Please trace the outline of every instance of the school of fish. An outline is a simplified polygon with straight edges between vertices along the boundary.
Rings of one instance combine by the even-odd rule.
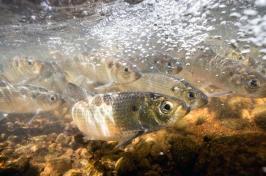
[[[208,104],[208,97],[235,95],[252,98],[261,98],[266,97],[266,77],[261,70],[249,65],[252,62],[247,63],[230,57],[225,57],[216,52],[209,46],[197,47],[191,54],[181,51],[172,56],[158,52],[144,58],[136,55],[128,58],[96,55],[89,53],[83,53],[72,57],[59,54],[56,58],[43,60],[31,57],[18,56],[5,60],[0,66],[0,112],[5,116],[12,113],[33,114],[43,112],[51,112],[67,106],[74,122],[81,132],[89,139],[114,140],[122,141],[132,139],[141,134],[167,126],[172,125],[191,111],[203,107]]]

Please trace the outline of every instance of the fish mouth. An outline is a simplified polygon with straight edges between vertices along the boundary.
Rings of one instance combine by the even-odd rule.
[[[244,94],[240,94],[240,96],[252,98],[265,98],[266,96],[266,84],[263,84],[257,91],[251,92],[246,91],[246,93]]]

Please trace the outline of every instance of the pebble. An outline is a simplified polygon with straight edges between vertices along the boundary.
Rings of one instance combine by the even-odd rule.
[[[55,141],[57,143],[61,143],[62,145],[66,145],[70,142],[69,137],[65,135],[62,133],[60,133],[57,137]]]
[[[62,157],[60,158],[56,158],[52,159],[46,163],[46,165],[43,172],[42,171],[41,176],[60,176],[67,171],[71,169],[72,166],[71,159],[66,157]]]
[[[0,136],[0,141],[2,141],[6,140],[7,136],[5,133],[1,133]]]
[[[134,163],[131,162],[133,161],[126,157],[122,157],[120,158],[119,158],[115,164],[115,170],[117,171],[118,175],[121,175],[126,173],[131,172],[136,169]]]
[[[71,169],[67,171],[63,176],[82,176],[82,172],[78,169]]]

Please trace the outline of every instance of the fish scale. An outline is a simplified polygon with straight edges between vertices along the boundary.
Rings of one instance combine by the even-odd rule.
[[[34,113],[38,110],[42,112],[45,112],[52,111],[62,106],[64,102],[60,95],[59,95],[54,92],[43,89],[45,88],[40,88],[33,86],[22,85],[22,86],[18,85],[14,85],[14,86],[7,82],[2,80],[1,82],[0,91],[0,112],[7,113]]]
[[[143,73],[141,78],[131,83],[122,85],[119,85],[114,88],[115,91],[127,92],[134,91],[140,92],[142,91],[146,92],[150,91],[152,92],[164,94],[169,96],[173,96],[180,99],[184,101],[193,109],[199,108],[207,104],[208,100],[207,96],[202,92],[194,87],[183,79],[167,75],[165,75],[157,73]],[[189,98],[189,93],[193,93],[194,98]],[[172,89],[176,88],[175,91]],[[106,92],[110,90],[105,90]]]
[[[236,95],[247,97],[257,97],[257,98],[266,96],[266,78],[255,70],[247,66],[236,60],[225,58],[220,56],[215,53],[207,47],[205,49],[199,48],[193,53],[186,58],[182,57],[179,58],[180,62],[184,65],[183,70],[179,75],[189,81],[195,85],[200,86],[213,85],[217,87],[223,91],[230,92]],[[250,85],[250,82],[256,82],[255,85]]]
[[[16,83],[16,84],[21,82],[33,79],[39,76],[39,75],[42,71],[43,68],[41,63],[39,61],[25,57],[19,56],[17,56],[15,57],[4,61],[2,65],[1,73],[0,73],[3,78],[8,81],[12,83]]]
[[[72,116],[73,120],[79,129],[90,139],[117,140],[122,140],[139,131],[152,130],[168,125],[181,118],[189,112],[189,108],[183,101],[176,98],[167,96],[165,95],[147,92],[123,92],[117,93],[99,94],[82,101],[77,102],[72,108]],[[172,107],[167,110],[163,109],[165,103]],[[99,103],[99,98],[101,98],[101,103]]]
[[[73,83],[77,83],[75,79],[83,76],[84,80],[91,81],[93,83],[97,83],[101,85],[107,85],[111,83],[126,83],[131,82],[141,77],[140,71],[129,62],[122,59],[113,58],[109,58],[105,56],[79,54],[73,58],[69,58],[61,60],[58,65],[67,73],[69,78],[75,80],[68,80]],[[123,70],[127,69],[127,71]]]

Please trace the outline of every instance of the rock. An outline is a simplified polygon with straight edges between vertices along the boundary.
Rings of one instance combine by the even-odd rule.
[[[51,159],[52,160],[48,161],[45,167],[43,173],[42,171],[41,176],[49,176],[51,175],[56,176],[60,176],[64,174],[67,170],[71,169],[72,165],[70,158],[64,157],[59,158]]]
[[[15,143],[19,141],[19,140],[18,136],[14,135],[10,135],[7,139],[8,140]]]
[[[30,165],[29,163],[29,159],[25,157],[20,157],[17,159],[13,160],[9,158],[10,159],[7,163],[4,169],[0,169],[0,174],[1,176],[10,175],[15,175],[19,174],[20,175],[25,175],[22,173],[24,173],[28,170]]]
[[[93,140],[89,141],[89,142],[87,146],[88,151],[91,152],[96,152],[98,150],[102,149],[103,145],[104,142],[105,144],[105,141],[100,141]]]
[[[234,130],[241,130],[247,127],[248,127],[249,123],[247,120],[240,118],[232,118],[230,119],[222,119],[220,122],[223,126]]]
[[[150,162],[147,158],[143,158],[140,162],[139,164],[140,168],[144,169],[148,170],[147,169],[151,168],[151,166]]]
[[[189,175],[194,164],[196,159],[198,148],[199,148],[197,144],[192,138],[185,135],[176,130],[172,129],[162,129],[162,130],[144,135],[135,140],[133,143],[128,146],[129,157],[123,157],[118,160],[116,164],[116,168],[122,168],[119,173],[125,171],[124,167],[125,168],[133,170],[135,172],[131,165],[136,165],[137,168],[141,168],[141,171],[145,170],[153,170],[157,173],[163,174],[176,175],[180,173],[187,175]]]
[[[206,117],[201,116],[199,117],[198,117],[196,121],[196,125],[201,125],[205,123],[206,121]]]
[[[121,175],[129,173],[135,170],[136,169],[134,164],[132,160],[130,158],[126,157],[123,157],[119,158],[115,164],[115,170],[117,171],[118,175]]]
[[[6,140],[7,137],[5,133],[1,133],[0,136],[0,141],[2,141]]]
[[[171,155],[172,159],[174,162],[174,167],[182,173],[186,175],[192,174],[191,173],[191,167],[192,169],[194,165],[197,157],[197,154],[199,146],[197,144],[193,139],[194,138],[183,136],[177,136],[177,137],[170,141],[168,141],[172,144],[170,150]]]
[[[205,175],[203,176],[218,175],[222,176],[231,175],[253,175],[260,176],[264,175],[262,168],[265,167],[266,161],[266,134],[255,133],[253,134],[247,134],[237,135],[225,137],[220,137],[212,140],[202,145],[199,154],[194,170],[196,175]]]
[[[149,155],[151,151],[152,145],[156,144],[155,143],[154,141],[144,141],[144,140],[140,142],[135,146],[134,155],[135,153],[136,157],[140,158],[144,158],[148,156]]]
[[[151,170],[147,171],[149,172],[145,172],[144,176],[161,176],[161,174],[155,171]]]
[[[48,146],[48,150],[51,152],[56,150],[56,148],[57,144],[55,143],[53,143]]]
[[[80,165],[84,167],[88,166],[89,162],[89,161],[85,159],[80,159],[82,160],[79,160]]]
[[[70,137],[65,135],[66,134],[60,133],[57,137],[55,141],[57,143],[59,143],[63,145],[68,145],[71,139]]]
[[[84,140],[83,139],[84,136],[82,134],[78,134],[74,136],[74,143],[79,144],[85,144]]]
[[[92,162],[88,164],[84,169],[84,171],[85,175],[94,176],[101,176],[105,175],[105,172],[103,168],[102,169],[102,165],[98,162]]]
[[[261,129],[265,131],[266,131],[266,110],[264,109],[263,111],[257,112],[256,113],[254,117],[254,120],[257,126]]]
[[[76,169],[71,169],[67,171],[63,176],[82,176],[82,172],[80,170]]]
[[[75,152],[76,156],[77,154],[79,158],[83,158],[90,159],[92,156],[93,155],[89,152],[88,151],[86,148],[78,148]]]

